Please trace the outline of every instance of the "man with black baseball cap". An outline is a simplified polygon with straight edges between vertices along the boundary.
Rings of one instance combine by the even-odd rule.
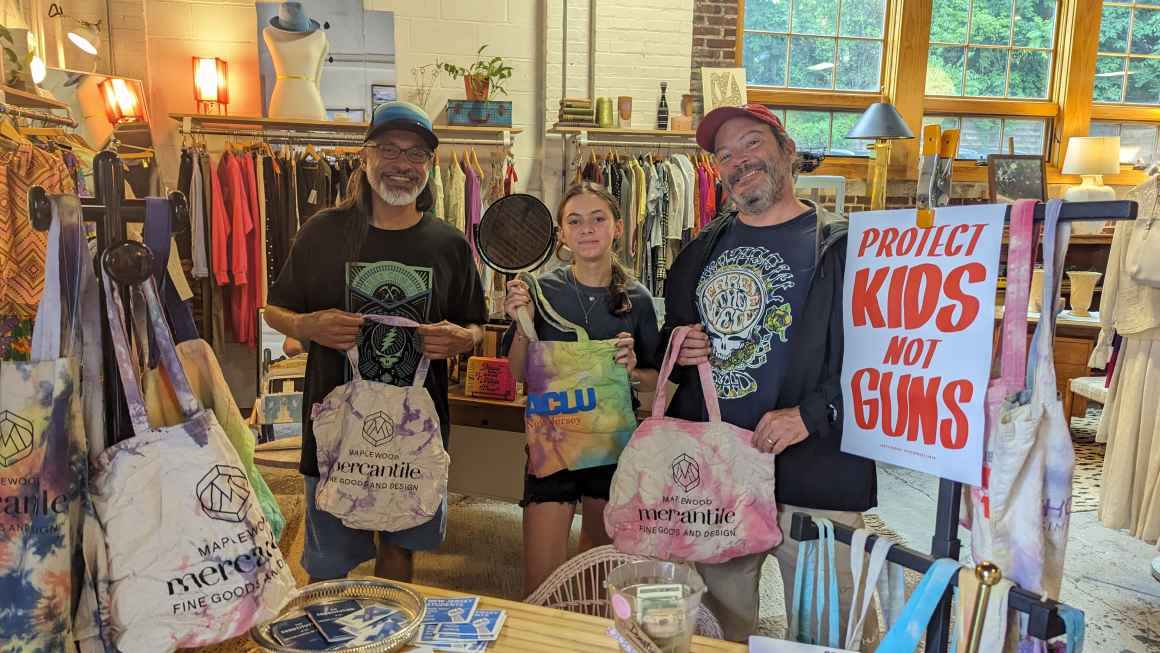
[[[266,320],[281,333],[310,344],[303,400],[303,432],[300,471],[305,477],[307,534],[302,563],[313,580],[342,578],[363,561],[376,558],[375,575],[409,582],[413,572],[412,551],[434,549],[442,543],[446,524],[446,504],[430,522],[404,531],[376,533],[348,528],[338,518],[315,507],[315,493],[319,474],[310,408],[347,379],[345,351],[358,344],[363,377],[399,385],[410,385],[422,356],[433,360],[425,382],[439,415],[445,447],[450,426],[446,359],[473,350],[482,337],[486,313],[483,290],[468,242],[457,229],[427,214],[434,201],[427,184],[438,141],[430,120],[421,108],[406,102],[388,102],[376,108],[366,135],[359,169],[351,178],[347,200],[335,208],[315,214],[299,230],[287,261],[270,292]],[[418,330],[369,325],[351,311],[399,315],[423,324]],[[359,294],[351,291],[351,275],[358,275]]]
[[[862,512],[876,505],[876,479],[874,462],[840,452],[842,399],[840,381],[843,345],[842,291],[848,223],[842,218],[794,196],[797,150],[778,117],[761,104],[719,108],[706,115],[697,130],[697,144],[715,155],[720,177],[737,209],[721,214],[675,259],[665,286],[666,323],[661,335],[664,343],[676,326],[696,325],[682,347],[673,379],[679,386],[667,414],[689,420],[706,420],[696,364],[710,361],[723,420],[754,431],[753,447],[761,452],[776,454],[775,473],[780,525],[787,539],[772,552],[782,572],[787,606],[791,611],[797,544],[788,539],[790,517],[796,510],[861,528]],[[697,565],[709,589],[708,604],[722,624],[728,639],[743,641],[756,627],[761,567],[768,553],[759,553],[715,565]],[[837,557],[842,605],[849,605],[852,590],[849,555]],[[869,617],[868,640],[877,640],[877,620]]]

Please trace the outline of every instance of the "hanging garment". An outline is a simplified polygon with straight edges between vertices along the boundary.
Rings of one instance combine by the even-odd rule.
[[[248,421],[242,416],[212,348],[201,338],[178,343],[176,350],[194,395],[206,410],[212,411],[238,456],[276,540],[280,537],[285,525],[285,520],[276,499],[254,462],[256,442]],[[143,381],[143,386],[151,427],[156,429],[178,425],[184,420],[179,400],[163,371],[158,368],[148,370]]]
[[[447,190],[447,221],[455,225],[461,232],[465,232],[466,222],[466,187],[467,177],[459,163],[453,159],[449,167],[449,184]]]
[[[752,447],[752,432],[723,422],[708,362],[698,365],[709,422],[692,422],[664,416],[668,390],[663,383],[658,387],[650,416],[638,427],[620,457],[604,515],[605,528],[619,551],[656,558],[713,563],[772,549],[782,541],[782,531],[778,528],[773,455],[760,453]],[[682,326],[673,332],[658,378],[668,379],[690,328]],[[687,527],[685,515],[705,518],[704,528],[693,530]]]
[[[436,158],[432,166],[429,178],[429,184],[432,192],[433,202],[432,210],[434,217],[442,220],[446,218],[446,206],[444,194],[443,176],[438,159]]]
[[[268,283],[267,268],[268,236],[267,229],[268,219],[267,212],[268,202],[266,196],[265,169],[263,162],[264,156],[253,154],[254,171],[256,177],[255,194],[257,201],[257,211],[256,240],[254,248],[255,256],[255,269],[261,276],[260,280],[255,286],[255,307],[265,307]]]
[[[34,330],[31,362],[0,362],[0,505],[0,609],[0,645],[7,652],[65,651],[72,647],[74,604],[84,573],[76,563],[88,480],[88,457],[82,392],[96,390],[82,385],[81,361],[87,348],[101,349],[85,322],[93,319],[82,312],[93,304],[83,298],[97,290],[81,224],[80,203],[74,195],[53,197],[53,222],[46,236],[45,273]]]
[[[466,214],[465,221],[465,234],[473,254],[478,261],[478,255],[474,238],[475,227],[480,223],[482,212],[481,179],[474,169],[468,166],[466,170],[465,201]]]
[[[107,557],[101,574],[107,620],[104,626],[117,650],[127,653],[153,653],[212,644],[245,634],[253,626],[275,618],[292,595],[295,583],[245,474],[243,464],[213,413],[201,407],[191,389],[163,317],[161,304],[151,279],[140,286],[162,368],[181,409],[182,424],[152,429],[138,379],[134,352],[127,337],[123,305],[114,283],[104,284],[109,324],[134,435],[105,451],[94,468],[92,498],[105,540]]]
[[[209,258],[206,246],[208,239],[207,232],[208,224],[203,185],[202,169],[197,152],[187,153],[191,158],[191,183],[188,196],[190,208],[191,230],[191,257],[193,266],[191,273],[195,278],[205,278],[209,276]]]
[[[1116,227],[1103,284],[1100,312],[1102,328],[1098,345],[1092,355],[1091,366],[1108,368],[1108,395],[1096,440],[1107,443],[1104,458],[1099,515],[1101,523],[1110,528],[1126,529],[1135,537],[1154,543],[1160,540],[1160,407],[1156,399],[1160,394],[1160,290],[1133,278],[1129,269],[1129,252],[1138,248],[1139,231],[1133,223],[1120,222]],[[1158,210],[1155,192],[1138,192],[1140,219],[1156,215]],[[1108,360],[1116,333],[1121,341],[1113,367]],[[1157,183],[1149,180],[1141,190],[1146,191]]]
[[[171,220],[171,205],[168,199],[146,197],[146,214],[143,230],[143,241],[153,254],[153,277],[160,290],[175,339],[181,342],[199,337],[193,317],[191,302],[192,293],[189,288],[173,243]]]
[[[528,456],[528,473],[541,479],[564,469],[574,470],[616,464],[636,425],[627,369],[615,361],[616,349],[615,340],[591,341],[585,330],[561,317],[544,296],[535,277],[525,274],[520,276],[531,289],[542,320],[561,332],[575,335],[576,341],[542,341],[537,338],[534,325],[529,321],[520,325],[531,340],[528,345],[525,381],[527,400],[525,415]]]
[[[250,282],[249,260],[251,252],[250,238],[254,228],[242,163],[237,156],[225,154],[219,164],[219,173],[222,177],[222,189],[230,220],[229,268],[231,283],[228,293],[230,316],[229,322],[236,342],[246,343],[252,319],[249,315],[253,309],[249,301],[250,293],[246,287]]]
[[[329,207],[330,185],[329,167],[323,162],[309,156],[296,160],[296,179],[297,205],[300,222],[304,222],[319,211]]]
[[[446,500],[450,457],[443,448],[439,417],[431,397],[424,385],[430,361],[423,357],[411,385],[403,387],[362,379],[359,372],[358,351],[356,346],[347,352],[353,380],[334,389],[312,411],[313,429],[317,443],[318,466],[320,474],[316,495],[317,507],[341,519],[347,527],[362,530],[396,532],[430,522]],[[396,316],[362,315],[365,319],[394,327],[417,328],[419,323]]]

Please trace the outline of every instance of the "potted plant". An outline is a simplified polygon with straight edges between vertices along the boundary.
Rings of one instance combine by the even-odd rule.
[[[485,60],[483,53],[489,45],[485,44],[478,49],[476,61],[466,68],[444,62],[438,62],[437,67],[455,79],[463,77],[467,99],[471,101],[487,101],[495,91],[507,95],[507,91],[503,86],[504,82],[512,77],[512,68],[504,63],[501,57],[496,56]]]

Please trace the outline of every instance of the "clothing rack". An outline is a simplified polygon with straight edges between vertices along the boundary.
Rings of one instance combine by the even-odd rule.
[[[53,115],[49,113],[29,110],[10,105],[6,103],[0,102],[0,114],[4,114],[50,124],[73,128],[77,127],[77,123],[69,117]]]
[[[96,154],[93,162],[96,198],[81,198],[83,221],[96,223],[97,231],[96,271],[99,279],[103,268],[99,263],[104,253],[119,244],[128,240],[126,225],[130,223],[143,223],[146,215],[145,199],[124,199],[125,182],[122,162],[114,152],[106,150]],[[133,434],[126,406],[115,354],[110,338],[107,320],[101,319],[103,339],[106,344],[102,351],[105,382],[105,416],[106,432],[109,438],[127,438]],[[45,232],[51,224],[52,207],[44,187],[34,186],[29,191],[28,201],[29,215],[34,228]],[[169,194],[172,230],[174,235],[183,233],[190,228],[189,208],[184,194],[175,191]],[[105,315],[105,295],[101,293],[101,311]]]
[[[896,556],[892,548],[889,559],[911,569],[924,572],[934,559],[945,558],[960,560],[961,542],[958,537],[960,506],[963,488],[963,483],[940,477],[939,494],[931,552],[929,556],[907,549],[901,549]],[[1138,204],[1134,201],[1119,200],[1094,202],[1066,202],[1062,205],[1059,217],[1060,222],[1084,221],[1133,220],[1137,218]],[[1057,636],[1064,631],[1056,609],[1061,604],[1051,601],[1039,601],[1035,595],[1023,591],[1034,599],[1034,605],[1015,600],[1016,593],[1013,589],[1011,608],[1019,610],[1019,604],[1030,609],[1019,611],[1028,612],[1032,617],[1028,632],[1041,640]],[[947,653],[951,634],[951,593],[948,588],[928,626],[926,637],[926,652],[931,653]],[[812,522],[806,515],[801,528],[797,527],[797,514],[790,535],[796,539],[817,539],[818,533]],[[835,523],[838,539],[849,544],[851,528]],[[1033,221],[1041,225],[1045,220],[1045,203],[1038,203],[1035,208]],[[1006,220],[1010,219],[1012,207],[1007,207]]]

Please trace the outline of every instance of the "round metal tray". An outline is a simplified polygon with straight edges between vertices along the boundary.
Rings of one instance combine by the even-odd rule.
[[[401,649],[410,642],[419,631],[425,610],[425,601],[416,591],[388,581],[373,579],[348,579],[321,582],[309,585],[298,590],[276,619],[251,629],[250,634],[253,641],[266,650],[281,653],[314,653],[309,649],[300,649],[280,645],[270,632],[273,623],[302,614],[305,606],[351,599],[376,602],[402,610],[408,615],[408,619],[398,631],[377,642],[354,646],[325,649],[329,651],[337,651],[351,653],[392,653]]]

